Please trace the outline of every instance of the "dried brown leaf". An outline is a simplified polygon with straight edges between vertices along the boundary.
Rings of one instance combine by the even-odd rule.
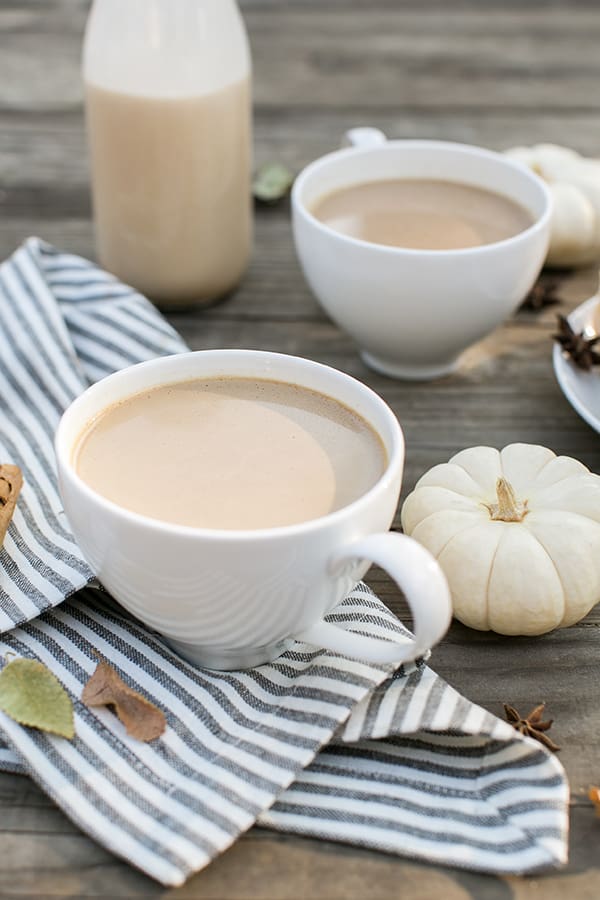
[[[113,708],[129,735],[141,741],[148,742],[162,735],[166,727],[166,720],[163,712],[147,699],[127,685],[112,666],[106,660],[101,660],[83,690],[82,697],[83,703],[90,707],[107,706]]]

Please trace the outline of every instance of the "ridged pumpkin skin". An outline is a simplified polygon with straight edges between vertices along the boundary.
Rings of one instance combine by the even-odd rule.
[[[515,147],[504,152],[529,167],[547,183],[553,202],[550,242],[546,263],[561,266],[581,266],[597,261],[600,256],[600,160],[591,158],[585,158],[570,148],[549,144],[541,144],[530,147]]]
[[[439,561],[450,585],[455,616],[466,625],[479,630],[489,630],[508,635],[536,635],[573,624],[583,618],[600,599],[600,478],[575,459],[556,456],[551,450],[537,445],[511,444],[501,451],[488,447],[474,447],[456,454],[448,463],[435,466],[421,478],[401,509],[403,531],[426,547]],[[518,521],[493,520],[492,515],[497,512],[499,478],[512,487],[522,519]]]

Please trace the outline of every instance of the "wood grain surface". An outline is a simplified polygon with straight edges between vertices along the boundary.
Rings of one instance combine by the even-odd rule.
[[[593,0],[566,3],[538,0],[246,0],[241,4],[250,34],[255,66],[255,162],[278,159],[297,169],[338,144],[345,128],[370,123],[397,137],[447,138],[502,149],[515,144],[554,140],[600,157],[600,6]],[[0,897],[171,897],[234,900],[406,898],[410,900],[481,898],[485,900],[596,900],[600,895],[600,824],[586,798],[588,784],[600,782],[600,613],[598,609],[577,626],[537,639],[508,639],[454,625],[431,661],[436,670],[467,696],[498,715],[505,700],[523,710],[545,700],[572,788],[570,864],[562,871],[538,878],[494,878],[436,867],[332,843],[285,836],[255,829],[183,888],[167,891],[97,846],[78,831],[26,777],[0,775]],[[427,384],[402,383],[372,373],[361,364],[353,345],[323,314],[303,282],[293,250],[286,203],[256,212],[256,248],[248,275],[234,297],[210,310],[169,316],[193,348],[254,347],[299,354],[332,364],[370,384],[389,402],[401,420],[408,441],[404,496],[426,468],[475,443],[500,447],[513,441],[537,442],[574,456],[600,473],[600,439],[573,411],[556,385],[551,364],[551,338],[556,310],[520,314],[467,354],[457,375]],[[6,256],[27,236],[35,233],[63,248],[94,256],[78,57],[88,3],[83,0],[0,0],[0,259]],[[562,313],[596,291],[596,271],[558,272]],[[372,569],[368,580],[391,607],[403,615],[403,603],[385,574]]]

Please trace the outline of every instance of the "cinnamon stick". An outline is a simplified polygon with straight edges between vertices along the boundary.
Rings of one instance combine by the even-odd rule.
[[[2,546],[9,524],[12,518],[23,481],[22,472],[18,466],[11,464],[0,464],[0,547]]]

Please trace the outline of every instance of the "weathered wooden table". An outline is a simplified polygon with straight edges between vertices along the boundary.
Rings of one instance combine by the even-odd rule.
[[[277,158],[296,168],[337,145],[345,128],[370,123],[395,136],[446,138],[501,148],[517,143],[556,141],[600,157],[600,9],[593,0],[562,4],[545,0],[245,0],[243,7],[255,56],[256,162]],[[166,891],[84,837],[26,777],[0,775],[0,897],[103,897],[172,896],[228,900],[284,898],[408,898],[550,900],[567,895],[573,900],[600,897],[600,827],[586,798],[588,784],[599,781],[600,610],[576,626],[535,640],[503,638],[454,625],[431,661],[436,670],[473,700],[499,715],[506,700],[523,710],[545,699],[572,788],[571,864],[561,872],[536,879],[488,877],[434,867],[340,845],[278,835],[255,829],[179,891]],[[364,368],[351,342],[330,323],[307,291],[294,256],[287,207],[257,210],[255,258],[242,286],[229,301],[206,312],[172,315],[171,320],[194,348],[231,347],[263,348],[304,355],[336,366],[371,385],[391,404],[404,426],[408,449],[404,491],[409,492],[422,471],[467,445],[486,444],[500,447],[513,441],[536,442],[576,457],[600,473],[600,437],[578,418],[558,389],[551,366],[551,340],[556,310],[520,314],[467,354],[459,374],[428,384],[399,383]],[[93,255],[78,57],[87,4],[84,0],[0,0],[0,257],[6,257],[25,236],[35,233],[68,250]],[[559,275],[565,312],[594,292],[596,276],[592,270]],[[373,569],[368,580],[391,607],[402,613],[402,606],[387,578]]]

